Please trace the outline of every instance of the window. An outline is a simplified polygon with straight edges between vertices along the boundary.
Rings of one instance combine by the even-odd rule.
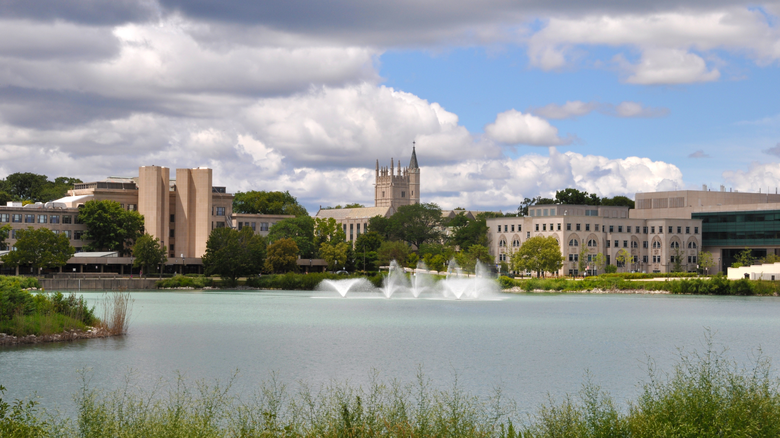
[[[38,223],[47,223],[48,218],[47,215],[38,215]]]
[[[699,228],[698,227],[694,227],[694,234],[698,234],[699,230],[698,232]]]
[[[585,224],[585,231],[590,231],[590,224]]]
[[[693,255],[695,256],[691,256],[692,262],[693,263],[697,263],[697,256]]]
[[[618,226],[618,232],[621,233],[623,232],[623,226]]]
[[[519,247],[520,245],[520,241],[516,239],[514,241],[513,239],[512,246],[515,247]]]
[[[653,249],[657,249],[661,247],[661,245],[660,241],[653,241],[652,243],[652,247]]]
[[[574,262],[578,261],[578,254],[574,253],[576,254],[569,254],[569,261],[574,261]]]
[[[636,241],[631,241],[631,248],[638,248],[638,242]]]
[[[644,234],[648,234],[648,227],[646,226],[643,227],[643,232]]]
[[[405,191],[401,191],[401,197],[404,198],[405,198]]]
[[[175,222],[175,216],[174,214],[170,214],[170,221],[171,223]]]
[[[614,240],[614,247],[617,248],[619,247],[619,242],[618,240]]]
[[[577,239],[571,239],[569,242],[569,246],[579,246],[579,243]]]
[[[506,225],[504,225],[504,232],[507,232],[508,230],[508,226]]]
[[[539,229],[539,224],[537,224],[539,223],[535,224],[535,231],[537,231],[538,233]]]
[[[647,249],[648,247],[648,241],[644,241],[643,244],[643,248]]]
[[[561,231],[561,225],[559,222],[557,225],[557,231]]]
[[[267,222],[261,222],[260,225],[260,231],[267,231],[269,230],[269,226]]]
[[[35,215],[33,214],[26,214],[25,217],[25,223],[34,223],[35,221]]]
[[[71,239],[72,235],[72,231],[70,230],[65,230],[61,232],[69,239]]]
[[[590,239],[587,244],[589,248],[590,247],[597,247],[597,243],[596,240]]]
[[[515,225],[511,225],[511,231],[514,232],[515,230]]]
[[[542,230],[545,231],[547,230],[546,224],[542,224]]]
[[[581,226],[578,222],[576,225],[576,231],[580,231],[581,230]]]
[[[569,223],[566,224],[566,229],[567,231],[571,231],[571,224]]]
[[[50,223],[54,224],[58,224],[60,223],[60,219],[59,215],[51,215],[49,219],[50,219]]]
[[[530,238],[530,232],[531,231],[527,232],[527,238]]]
[[[609,226],[609,231],[610,233],[614,232],[614,226],[612,225]]]
[[[10,216],[9,214],[5,213],[0,213],[0,222],[9,222]]]
[[[659,226],[658,229],[658,233],[661,234],[663,233],[663,226]]]
[[[692,241],[688,243],[688,248],[697,248],[697,243]]]
[[[221,228],[225,227],[225,222],[224,221],[220,221],[216,222],[216,228]]]
[[[655,226],[651,226],[651,233],[654,234],[655,232]]]
[[[643,263],[647,263],[648,261],[648,256],[646,255],[644,255],[642,259]]]
[[[175,238],[174,234],[175,230],[174,229],[170,229],[169,232],[169,237],[173,238],[174,236]],[[241,223],[239,221],[239,230],[240,228]]]
[[[606,264],[610,264],[610,259],[611,259],[610,255],[606,255]]]
[[[599,230],[599,224],[596,224],[595,227],[595,231],[598,232]]]
[[[685,232],[686,234],[690,234],[690,227],[688,226],[685,227]]]
[[[623,248],[627,248],[628,246],[628,242],[627,240],[623,240]]]
[[[550,209],[550,214],[551,216],[555,216],[555,214],[556,210],[554,209]]]
[[[225,216],[225,207],[216,207],[216,216]]]
[[[74,240],[81,240],[83,235],[83,231],[79,230],[75,230],[74,233]]]
[[[606,240],[606,247],[609,248],[610,248],[611,244],[611,241],[610,240]]]
[[[543,216],[548,216],[548,209],[543,209]]]
[[[671,256],[670,257],[670,262],[673,263],[674,263],[675,259],[675,256],[673,255]]]
[[[128,211],[136,211],[137,209],[137,204],[128,204]]]
[[[669,234],[673,233],[673,228],[672,226],[668,226],[668,232]]]
[[[175,249],[174,244],[170,244],[169,246],[169,250],[171,254],[171,257],[175,257]]]
[[[522,231],[522,225],[518,224],[517,226],[517,230],[518,232]]]
[[[681,234],[682,230],[682,228],[683,227],[679,226],[677,228],[677,233],[680,234]]]
[[[679,242],[674,241],[676,242],[671,242],[671,248],[675,249],[680,247]]]

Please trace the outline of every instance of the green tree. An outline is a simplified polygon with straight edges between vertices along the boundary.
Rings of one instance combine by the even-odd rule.
[[[674,258],[672,265],[672,272],[683,272],[684,270],[683,268],[682,253],[681,249],[678,247],[674,249],[674,254],[673,258]]]
[[[233,211],[237,213],[256,214],[273,214],[294,215],[297,217],[308,216],[306,209],[298,203],[296,198],[292,196],[289,192],[269,191],[236,192],[233,199]]]
[[[599,252],[596,255],[593,259],[593,265],[597,272],[598,274],[598,271],[603,270],[606,264],[606,257],[604,254]]]
[[[167,261],[166,248],[160,243],[159,239],[154,237],[147,233],[137,239],[132,249],[133,263],[133,267],[141,267],[143,273],[148,273],[152,272],[152,268],[160,267],[160,274],[162,271],[162,267]]]
[[[390,219],[386,218],[382,216],[375,216],[370,218],[368,222],[368,231],[373,232],[379,235],[382,239],[384,241],[390,240],[392,231],[391,228]]]
[[[27,172],[22,173],[16,173],[8,175],[6,179],[10,194],[19,200],[25,200],[38,201],[39,199],[40,191],[46,187],[48,183],[47,175],[40,175]]]
[[[11,194],[4,190],[0,189],[0,205],[4,206],[7,205],[7,201],[8,202],[14,201],[14,197]]]
[[[748,266],[752,265],[755,259],[750,248],[746,248],[738,254],[734,262],[731,267],[735,267]]]
[[[578,262],[578,266],[580,275],[584,275],[587,268],[589,264],[587,260],[588,253],[588,249],[583,239],[581,243],[581,248],[579,253]]]
[[[268,243],[271,244],[281,239],[288,238],[294,240],[302,258],[316,258],[318,249],[315,239],[314,232],[315,222],[313,218],[308,216],[300,216],[293,218],[285,219],[275,224],[270,228],[268,236]]]
[[[421,244],[441,240],[441,232],[439,228],[441,223],[441,209],[435,204],[429,203],[400,206],[397,211],[390,219],[390,234],[393,238],[407,242],[419,248]]]
[[[564,258],[561,254],[560,248],[556,239],[551,236],[548,237],[536,236],[525,241],[518,250],[512,256],[512,269],[519,271],[528,271],[537,272],[537,276],[543,276],[545,272],[556,272],[560,270],[563,265]]]
[[[625,196],[616,196],[612,198],[603,198],[601,201],[601,205],[610,206],[625,206],[631,209],[635,209],[635,202],[629,198]]]
[[[239,277],[259,274],[264,265],[266,253],[266,241],[262,236],[256,235],[250,227],[244,227],[241,231],[225,227],[220,227],[213,230],[207,242],[206,252],[202,258],[206,275],[218,275],[232,285],[236,284]]]
[[[493,258],[489,253],[488,248],[482,245],[476,244],[471,246],[468,250],[459,252],[456,256],[456,261],[462,269],[468,272],[476,272],[476,264],[478,261],[485,265],[491,266],[495,263]]]
[[[485,220],[481,219],[469,220],[464,226],[462,226],[456,229],[452,235],[450,240],[453,244],[458,246],[462,250],[468,250],[472,245],[488,246],[488,228]]]
[[[347,204],[342,208],[346,209],[359,208],[364,208],[364,205],[357,203],[353,203],[351,204]]]
[[[609,274],[618,272],[617,271],[617,267],[614,265],[608,264],[610,265],[606,265],[604,269],[604,272]]]
[[[299,250],[295,241],[290,238],[282,238],[268,245],[265,266],[267,271],[275,273],[293,272],[297,271],[298,267],[297,262]]]
[[[619,265],[618,266],[622,264],[625,269],[625,271],[629,271],[629,266],[632,261],[632,257],[629,251],[625,248],[621,248],[616,256],[616,261]]]
[[[365,251],[377,251],[383,242],[384,241],[378,233],[371,231],[367,232],[358,236],[355,242],[355,251],[357,255],[361,254]]]
[[[431,254],[429,253],[424,255],[423,261],[428,269],[440,272],[444,271],[445,265],[444,263],[445,261],[444,257],[440,254]]]
[[[85,247],[90,251],[118,251],[121,255],[125,255],[143,233],[144,227],[144,218],[136,211],[125,211],[118,202],[107,200],[92,200],[86,202],[79,212],[77,219],[87,226],[87,231],[84,238],[92,241]]]
[[[6,245],[5,240],[7,239],[12,228],[9,224],[4,226],[0,227],[0,250],[4,250],[6,249]]]
[[[30,226],[26,230],[22,229],[16,231],[17,238],[14,249],[2,257],[3,263],[11,268],[21,265],[31,265],[36,273],[41,269],[54,268],[64,266],[76,251],[70,244],[70,240],[63,234],[56,234],[51,230],[44,228],[34,229]]]
[[[714,267],[715,263],[713,255],[711,252],[703,251],[705,252],[700,252],[698,257],[700,269],[707,275],[710,268]]]
[[[317,247],[321,247],[322,243],[333,242],[342,242],[346,240],[346,235],[341,225],[337,223],[334,218],[314,218],[315,224],[314,231]]]
[[[337,242],[331,243],[327,242],[323,242],[320,247],[320,256],[326,261],[329,270],[335,270],[343,268],[346,268],[348,248],[350,245],[343,241],[341,242]]]
[[[556,191],[555,198],[556,203],[560,204],[577,205],[600,205],[600,198],[595,194],[590,194],[586,191],[582,191],[572,188],[567,188],[560,191]]]
[[[377,262],[382,266],[388,266],[392,260],[396,260],[401,265],[403,265],[411,250],[405,242],[399,241],[387,241],[382,243],[377,252]]]

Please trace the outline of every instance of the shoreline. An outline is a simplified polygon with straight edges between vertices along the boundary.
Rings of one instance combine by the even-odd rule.
[[[107,329],[96,327],[89,327],[86,331],[74,329],[60,333],[40,336],[30,335],[18,337],[4,333],[0,333],[0,347],[23,345],[57,342],[70,342],[83,339],[91,339],[104,338],[119,335],[112,335]]]
[[[527,291],[517,286],[509,289],[503,289],[501,293],[509,293],[513,294],[526,293],[554,293],[577,294],[658,294],[671,294],[671,291],[657,290],[631,289],[620,290],[622,289],[597,289],[599,288],[588,290],[553,290],[535,289]]]

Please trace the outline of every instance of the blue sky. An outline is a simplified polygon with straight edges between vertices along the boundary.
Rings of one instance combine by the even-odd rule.
[[[743,191],[771,190],[780,185],[780,26],[780,1],[748,2],[733,0],[657,0],[652,2],[456,0],[361,0],[264,2],[184,0],[129,0],[118,2],[9,1],[0,14],[0,176],[25,171],[95,180],[111,175],[136,175],[138,166],[153,164],[174,168],[204,166],[214,168],[214,182],[231,190],[288,190],[313,212],[321,205],[353,203],[372,205],[375,160],[385,166],[394,158],[406,164],[415,140],[422,169],[422,200],[448,207],[513,211],[525,197],[550,196],[558,189],[573,187],[606,196],[720,185]]]

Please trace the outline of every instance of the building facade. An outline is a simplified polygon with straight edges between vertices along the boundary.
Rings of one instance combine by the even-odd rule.
[[[595,265],[596,256],[600,253],[604,255],[606,264],[618,265],[620,272],[672,272],[678,258],[683,271],[696,271],[702,240],[702,219],[630,219],[628,207],[575,205],[554,205],[529,206],[529,215],[522,217],[501,217],[487,220],[491,255],[495,256],[497,263],[511,260],[511,256],[527,240],[534,236],[554,237],[558,242],[564,261],[562,269],[554,274],[563,275],[583,275],[581,266],[591,275],[601,273]],[[631,261],[625,264],[618,262],[618,255],[624,250],[631,255]]]
[[[384,167],[380,168],[378,159],[376,164],[375,185],[375,207],[390,207],[396,210],[399,206],[416,204],[420,203],[420,171],[417,160],[415,148],[414,145],[409,166],[403,169],[399,160],[397,170],[394,166],[394,161],[391,157],[391,163],[390,167]]]

